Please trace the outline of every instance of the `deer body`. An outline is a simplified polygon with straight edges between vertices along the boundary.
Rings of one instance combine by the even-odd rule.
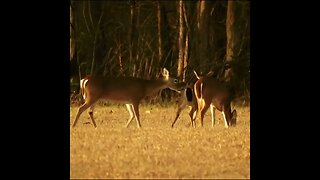
[[[139,115],[139,105],[141,100],[147,96],[153,94],[158,91],[162,89],[169,88],[178,91],[183,88],[183,84],[179,84],[177,80],[169,77],[169,72],[165,69],[163,69],[163,77],[155,80],[148,80],[139,78],[131,77],[107,77],[99,76],[91,77],[81,80],[81,88],[85,103],[81,106],[79,108],[72,127],[75,127],[80,115],[88,108],[91,107],[89,113],[91,120],[96,128],[96,124],[93,117],[93,104],[100,99],[108,100],[123,103],[125,103],[130,115],[130,117],[126,125],[126,128],[135,117],[138,127],[141,127]]]
[[[204,116],[209,107],[210,107],[212,115],[212,127],[215,123],[215,109],[221,111],[224,118],[225,123],[225,127],[228,127],[236,124],[236,119],[237,113],[235,109],[232,113],[231,110],[231,94],[229,90],[223,83],[216,79],[212,77],[208,76],[199,77],[194,86],[194,90],[197,101],[198,106],[198,110],[197,113],[200,112],[201,118],[200,122],[202,127],[203,126],[203,122]]]
[[[86,88],[86,91],[90,91],[92,98],[96,98],[99,97],[103,99],[108,100],[119,102],[124,102],[132,104],[137,101],[139,101],[145,97],[154,93],[162,89],[167,88],[167,82],[164,80],[147,80],[138,78],[130,77],[113,77],[115,78],[109,77],[111,78],[97,79],[92,79],[88,83],[88,88]]]

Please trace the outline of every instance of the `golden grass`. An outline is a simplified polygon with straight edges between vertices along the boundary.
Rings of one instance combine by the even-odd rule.
[[[226,129],[220,112],[216,112],[217,123],[213,129],[211,125],[210,111],[207,112],[204,122],[204,127],[191,128],[187,108],[183,111],[174,128],[171,128],[171,124],[175,116],[176,110],[176,106],[167,107],[153,106],[140,106],[140,112],[142,129],[138,129],[134,119],[128,128],[123,128],[129,116],[125,105],[105,107],[99,106],[95,107],[95,117],[98,127],[96,130],[90,122],[89,116],[86,111],[81,116],[76,127],[70,130],[70,171],[71,179],[78,178],[82,178],[86,179],[91,178],[156,178],[210,178],[237,179],[241,178],[250,179],[250,108],[237,108],[238,114],[237,126]],[[70,124],[72,124],[77,108],[75,107],[70,107]]]

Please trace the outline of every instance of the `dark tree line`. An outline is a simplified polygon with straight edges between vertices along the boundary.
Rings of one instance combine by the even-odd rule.
[[[248,96],[250,91],[250,1],[224,1],[220,0],[205,1],[201,0],[193,1],[165,1],[161,0],[155,1],[140,1],[136,0],[120,1],[86,1],[71,0],[70,9],[70,52],[72,84],[77,84],[81,78],[89,74],[98,74],[118,76],[131,76],[151,79],[159,76],[159,68],[166,67],[174,77],[175,76],[184,81],[190,82],[196,80],[192,70],[202,73],[213,71],[220,80],[230,82],[237,92],[237,96]]]

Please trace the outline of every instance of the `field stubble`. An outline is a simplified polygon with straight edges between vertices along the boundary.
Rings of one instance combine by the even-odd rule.
[[[204,128],[199,127],[199,123],[197,118],[197,128],[190,127],[190,121],[187,108],[182,112],[174,128],[171,128],[171,124],[175,116],[176,110],[176,106],[161,107],[156,105],[152,106],[140,105],[140,119],[142,128],[138,130],[135,119],[132,121],[128,128],[123,127],[130,116],[124,105],[118,106],[114,105],[105,107],[99,106],[95,107],[94,115],[98,126],[96,130],[92,124],[87,111],[82,114],[75,129],[70,129],[70,175],[71,179],[76,178],[183,178],[226,178],[237,179],[241,178],[250,179],[250,109],[247,107],[237,107],[238,115],[237,126],[226,129],[220,112],[216,111],[216,125],[212,129],[211,124],[210,111],[207,112],[204,121]],[[73,119],[77,111],[77,107],[70,107],[70,124],[73,123]]]

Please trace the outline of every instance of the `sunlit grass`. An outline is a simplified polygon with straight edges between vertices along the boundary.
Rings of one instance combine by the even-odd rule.
[[[213,129],[211,126],[210,112],[208,111],[205,118],[203,128],[198,127],[194,128],[190,127],[190,120],[188,116],[188,107],[183,111],[174,128],[171,128],[171,124],[175,116],[176,110],[176,106],[165,107],[148,105],[141,105],[140,111],[142,129],[138,129],[134,119],[128,128],[123,127],[130,116],[124,105],[116,106],[96,106],[94,115],[97,123],[97,129],[94,128],[87,112],[84,112],[80,118],[76,128],[70,130],[70,170],[71,178],[229,178],[233,179],[246,178],[250,178],[250,108],[245,108],[237,107],[238,115],[237,126],[226,129],[220,112],[216,112],[217,123]],[[70,107],[70,124],[72,124],[77,108],[75,107]]]

